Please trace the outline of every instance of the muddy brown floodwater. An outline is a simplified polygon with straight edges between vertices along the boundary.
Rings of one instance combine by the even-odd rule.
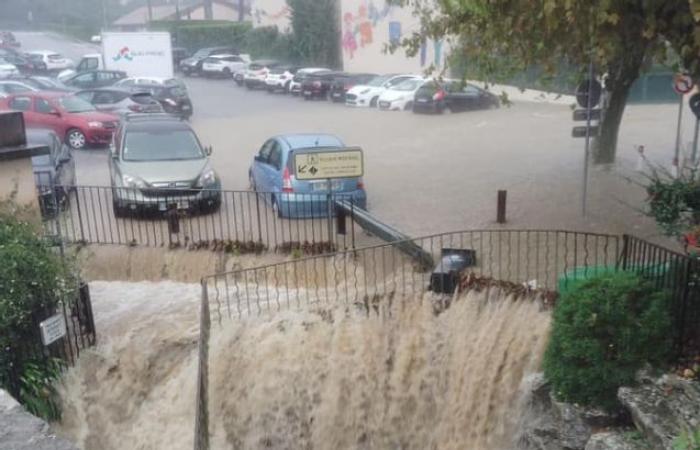
[[[548,335],[549,315],[537,301],[516,301],[495,292],[462,294],[449,309],[436,317],[430,295],[401,299],[369,316],[358,310],[330,306],[227,321],[213,325],[210,354],[209,398],[213,449],[460,449],[499,450],[510,447],[510,438],[518,416],[522,379],[539,366]],[[99,347],[84,354],[76,367],[68,372],[61,387],[65,411],[59,431],[79,444],[83,450],[192,449],[194,421],[198,323],[199,286],[169,282],[149,283],[95,282],[91,284],[100,339]]]

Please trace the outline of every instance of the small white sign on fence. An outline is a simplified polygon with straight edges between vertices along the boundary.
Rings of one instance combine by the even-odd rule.
[[[66,325],[63,317],[60,313],[40,322],[40,326],[42,342],[46,347],[66,335]]]

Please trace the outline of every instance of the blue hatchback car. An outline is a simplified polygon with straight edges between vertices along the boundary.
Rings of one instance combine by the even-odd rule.
[[[289,134],[272,137],[265,142],[255,157],[249,172],[250,187],[261,194],[279,217],[288,218],[314,218],[327,216],[329,209],[329,193],[335,199],[341,199],[352,201],[356,207],[366,209],[367,199],[362,178],[351,178],[333,179],[330,187],[327,180],[317,180],[305,181],[297,180],[294,164],[294,153],[303,151],[303,153],[326,152],[347,148],[338,137],[328,134]]]

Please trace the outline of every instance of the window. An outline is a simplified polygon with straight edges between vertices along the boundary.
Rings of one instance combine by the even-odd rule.
[[[112,80],[116,78],[116,74],[112,72],[98,72],[97,75],[97,80],[102,81]]]
[[[72,79],[72,83],[79,84],[87,84],[93,81],[94,75],[93,73],[87,73],[75,77]]]
[[[36,112],[44,114],[48,114],[52,112],[54,109],[49,103],[49,102],[44,99],[40,98],[36,98],[35,101],[35,108]]]
[[[123,161],[165,161],[192,160],[206,158],[193,131],[187,130],[167,130],[152,131],[130,131],[126,133],[123,154]]]
[[[282,166],[282,155],[280,146],[278,142],[274,141],[270,152],[269,159],[269,164],[279,170]]]
[[[0,90],[3,90],[8,93],[21,93],[33,91],[30,88],[24,85],[17,83],[5,83]]]
[[[31,108],[31,98],[27,97],[15,97],[9,102],[9,106],[12,110],[19,111],[29,111]]]
[[[463,88],[463,92],[471,96],[479,96],[481,91],[477,88],[471,85],[467,85]]]
[[[111,92],[96,92],[92,100],[93,105],[94,104],[110,104],[115,102],[115,100]]]
[[[124,79],[118,83],[118,85],[123,86],[131,86],[136,84],[135,80],[133,79]]]
[[[269,140],[264,144],[259,153],[259,158],[262,162],[269,163],[270,156],[272,149],[275,144],[275,140]]]
[[[93,96],[94,98],[95,92],[93,91],[84,91],[76,94],[75,95],[80,98],[88,102],[92,102]]]

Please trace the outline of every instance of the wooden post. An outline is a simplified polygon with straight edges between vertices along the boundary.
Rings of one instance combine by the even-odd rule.
[[[497,223],[502,224],[506,223],[506,211],[507,191],[503,190],[498,190],[497,207]]]

